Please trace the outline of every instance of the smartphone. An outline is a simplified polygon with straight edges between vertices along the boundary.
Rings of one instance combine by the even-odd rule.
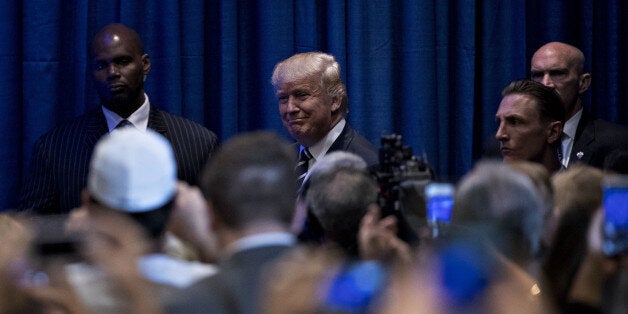
[[[450,223],[454,200],[453,198],[454,194],[454,185],[450,183],[430,183],[425,187],[426,209],[426,217],[428,226],[432,229],[432,237],[436,237],[443,232],[443,228]]]
[[[603,205],[605,216],[603,231],[604,234],[603,251],[606,255],[612,256],[617,255],[626,255],[628,252],[628,175],[611,175],[604,177],[602,182],[603,192]]]
[[[35,233],[33,244],[33,248],[35,255],[42,258],[53,257],[79,258],[79,253],[80,241],[77,235],[69,234],[65,231],[65,224],[69,215],[43,215],[33,217],[29,220]]]

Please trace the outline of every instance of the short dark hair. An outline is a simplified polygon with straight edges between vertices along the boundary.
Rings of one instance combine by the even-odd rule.
[[[116,212],[123,214],[130,218],[142,228],[151,239],[159,239],[164,235],[169,219],[171,213],[173,209],[176,196],[176,194],[164,204],[158,207],[141,212],[128,212],[124,210],[109,207],[92,196],[89,201],[109,211]]]
[[[526,95],[532,97],[536,100],[538,112],[542,120],[546,122],[551,121],[559,121],[564,122],[566,113],[561,99],[557,92],[552,88],[546,86],[541,83],[533,81],[529,79],[523,79],[514,81],[504,88],[502,92],[502,96],[517,94]]]
[[[155,209],[143,212],[133,213],[128,213],[130,217],[143,227],[147,232],[150,237],[154,239],[159,239],[165,232],[174,204],[175,196],[164,205],[163,205]]]
[[[295,152],[287,141],[280,138],[277,134],[267,131],[258,131],[239,135],[226,142],[210,160],[201,175],[200,186],[204,195],[212,204],[215,213],[226,226],[235,229],[239,229],[247,225],[260,221],[272,221],[282,223],[289,226],[294,211],[297,191],[294,168],[296,161]]]

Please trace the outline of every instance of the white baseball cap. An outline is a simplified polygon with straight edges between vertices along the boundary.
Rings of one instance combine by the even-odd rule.
[[[171,145],[164,137],[152,130],[142,131],[132,128],[124,128],[108,134],[99,140],[95,147],[90,166],[87,185],[89,191],[97,201],[114,209],[133,213],[144,212],[159,208],[168,202],[175,195],[177,177],[175,160]]]

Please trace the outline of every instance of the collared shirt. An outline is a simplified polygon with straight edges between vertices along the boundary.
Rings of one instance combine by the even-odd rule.
[[[583,112],[583,109],[580,109],[576,114],[566,121],[563,130],[563,135],[561,140],[562,154],[562,158],[561,162],[565,167],[568,166],[573,145],[577,129],[578,124]]]
[[[111,281],[103,269],[94,266],[83,262],[67,264],[64,268],[68,281],[74,288],[81,300],[89,310],[90,313],[125,313],[125,302],[117,292],[115,283]],[[214,275],[219,270],[215,265],[189,261],[179,260],[163,254],[149,254],[141,257],[138,261],[138,268],[143,277],[152,282],[180,289],[186,288],[204,278]]]
[[[330,130],[324,138],[310,147],[307,148],[313,157],[309,162],[308,169],[311,169],[315,161],[323,157],[327,152],[334,142],[340,135],[346,124],[346,120],[343,118]]]
[[[214,274],[217,272],[216,266],[193,261],[188,261],[180,260],[164,254],[150,254],[141,257],[138,262],[138,267],[143,276],[149,280],[156,283],[172,286],[182,289],[187,287],[204,278]]]
[[[148,123],[148,119],[150,110],[150,104],[148,96],[144,93],[145,99],[143,104],[134,112],[127,118],[133,125],[133,126],[139,130],[146,131]],[[123,119],[119,115],[108,109],[103,106],[101,106],[104,115],[106,119],[109,131],[110,133]]]
[[[288,232],[265,232],[267,233],[262,233],[244,237],[230,244],[226,249],[226,253],[229,255],[245,250],[255,248],[267,246],[279,245],[283,245],[290,246],[296,244],[296,239],[294,235]]]

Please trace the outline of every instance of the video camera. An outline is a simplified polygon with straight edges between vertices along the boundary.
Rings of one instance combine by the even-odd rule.
[[[403,144],[401,134],[381,135],[381,146],[379,150],[379,167],[374,173],[379,186],[379,204],[382,210],[382,216],[394,215],[398,218],[399,237],[407,242],[412,242],[416,241],[422,227],[426,225],[426,209],[425,188],[434,178],[433,172],[425,158],[421,159],[414,155],[411,147]]]

